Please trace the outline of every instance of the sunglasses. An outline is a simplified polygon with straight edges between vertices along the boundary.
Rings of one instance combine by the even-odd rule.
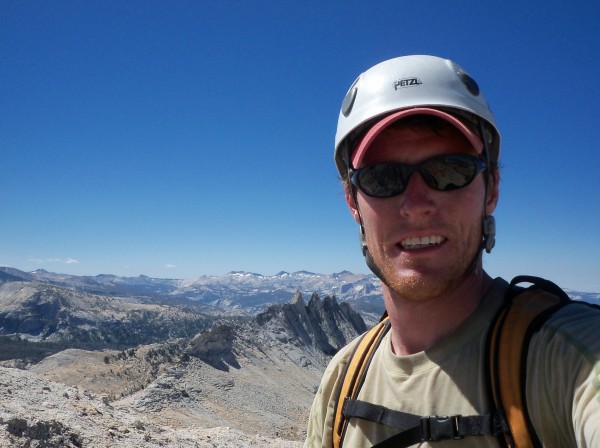
[[[399,163],[382,163],[361,168],[353,171],[350,178],[352,184],[365,194],[372,197],[383,198],[395,196],[404,192],[413,173],[417,171],[429,187],[438,191],[449,191],[465,187],[470,184],[479,173],[486,169],[486,165],[484,161],[474,156],[461,154],[443,155],[430,158],[414,165]]]

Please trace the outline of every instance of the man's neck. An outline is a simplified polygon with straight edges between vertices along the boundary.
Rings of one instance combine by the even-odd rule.
[[[428,300],[412,300],[404,298],[383,284],[384,300],[392,326],[391,331],[392,348],[395,354],[400,356],[412,354],[426,350],[454,332],[478,307],[493,280],[484,272],[477,276],[471,276],[451,291],[449,291],[442,296]]]

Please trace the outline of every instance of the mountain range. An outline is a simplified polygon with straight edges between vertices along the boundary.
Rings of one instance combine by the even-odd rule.
[[[122,297],[130,301],[170,304],[179,303],[193,304],[204,312],[220,314],[224,311],[237,311],[241,313],[254,314],[263,310],[270,305],[290,302],[297,290],[309,297],[314,291],[321,296],[334,296],[341,302],[348,302],[361,312],[381,314],[383,306],[380,282],[374,275],[356,274],[345,271],[328,275],[301,271],[292,273],[284,272],[269,276],[253,273],[234,271],[222,276],[201,276],[189,279],[169,279],[153,278],[142,275],[135,277],[119,277],[114,275],[78,276],[52,273],[44,270],[25,272],[12,268],[0,267],[0,281],[22,281],[42,283],[62,287],[75,291],[107,296]]]
[[[337,301],[349,303],[362,314],[372,317],[378,317],[384,310],[382,298],[381,284],[378,278],[372,274],[356,274],[346,271],[328,275],[302,271],[291,273],[283,271],[271,276],[239,271],[233,271],[221,276],[200,276],[188,279],[173,279],[153,278],[143,275],[135,277],[122,277],[105,274],[94,276],[78,276],[54,273],[39,269],[30,273],[7,267],[0,267],[0,282],[13,281],[27,281],[58,286],[75,291],[107,296],[120,297],[130,301],[137,301],[141,303],[184,304],[193,304],[204,312],[221,314],[225,311],[253,315],[271,305],[289,302],[298,290],[307,297],[316,292],[322,297],[329,296],[336,297]],[[600,293],[565,290],[571,298],[600,304]]]

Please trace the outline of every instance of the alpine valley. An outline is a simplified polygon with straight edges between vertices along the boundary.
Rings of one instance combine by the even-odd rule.
[[[373,276],[346,272],[328,275],[305,272],[281,273],[271,276],[243,272],[181,280],[140,277],[125,278],[111,275],[73,276],[42,271],[26,272],[0,266],[0,447],[124,447],[300,447],[304,438],[307,415],[322,374],[332,355],[378,320],[384,308],[378,279]],[[600,295],[567,291],[574,298],[600,303]]]

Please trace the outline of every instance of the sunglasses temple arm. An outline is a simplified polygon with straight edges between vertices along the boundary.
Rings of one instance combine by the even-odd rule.
[[[366,240],[365,232],[363,223],[362,218],[358,204],[357,192],[357,188],[352,184],[351,178],[353,171],[351,164],[350,157],[350,150],[347,150],[346,163],[346,186],[349,190],[353,201],[354,206],[358,214],[359,219],[360,223],[359,222],[360,229],[359,236],[362,254],[365,256],[367,251]]]

